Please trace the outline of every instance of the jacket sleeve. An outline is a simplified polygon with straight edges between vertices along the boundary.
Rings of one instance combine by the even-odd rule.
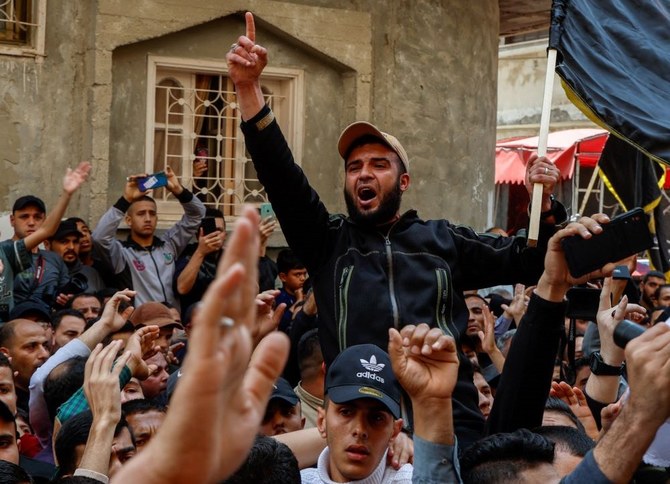
[[[119,225],[124,216],[129,204],[122,196],[117,203],[109,209],[100,219],[92,234],[93,241],[98,244],[106,256],[114,270],[115,274],[122,272],[126,266],[126,262],[124,258],[123,247],[120,241],[116,239],[116,233]]]
[[[184,249],[196,233],[205,214],[205,207],[201,201],[188,190],[184,189],[178,198],[184,210],[184,215],[176,224],[166,231],[162,238],[172,244],[175,252],[175,256],[178,256]]]
[[[454,241],[460,263],[454,270],[454,278],[463,290],[476,289],[503,284],[522,283],[526,285],[532,285],[536,284],[544,269],[544,258],[546,253],[548,241],[556,231],[556,226],[549,224],[541,224],[538,243],[536,247],[528,247],[526,238],[522,236],[503,237],[498,235],[477,233],[471,227],[447,224]]]
[[[242,124],[241,128],[244,134],[247,147],[257,172],[259,180],[265,188],[278,220],[289,245],[307,268],[310,273],[314,273],[319,266],[319,261],[329,252],[325,246],[329,223],[329,214],[318,195],[309,184],[308,180],[299,166],[295,164],[293,156],[281,131],[269,108],[265,106],[254,118]]]
[[[558,348],[560,338],[564,330],[565,302],[555,303],[546,301],[533,293],[529,302],[528,309],[513,339],[498,386],[492,410],[487,421],[488,435],[503,432],[512,432],[520,428],[531,429],[541,425],[546,401],[551,385],[554,363]]]

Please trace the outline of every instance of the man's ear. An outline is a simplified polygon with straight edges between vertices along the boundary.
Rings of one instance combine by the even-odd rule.
[[[410,182],[410,176],[408,173],[404,173],[400,175],[400,180],[399,186],[400,184],[400,189],[403,193],[405,191],[409,188]]]
[[[317,427],[322,438],[327,438],[326,417],[326,410],[322,407],[318,407],[317,420]]]
[[[281,282],[286,282],[286,280],[287,274],[283,272],[280,272],[278,275]]]
[[[51,250],[51,246],[50,241],[51,240],[47,239],[43,241],[43,244],[45,248],[45,250]]]
[[[13,228],[15,225],[15,218],[13,214],[10,214],[10,223]]]
[[[395,420],[393,424],[393,434],[391,438],[392,439],[394,439],[399,434],[402,429],[403,424],[403,420],[404,419],[400,418],[396,420]]]
[[[7,357],[9,357],[11,356],[8,348],[4,347],[0,347],[0,352],[4,353]]]
[[[130,216],[128,212],[127,212],[124,217],[124,222],[125,220],[126,225],[130,226],[131,217]]]

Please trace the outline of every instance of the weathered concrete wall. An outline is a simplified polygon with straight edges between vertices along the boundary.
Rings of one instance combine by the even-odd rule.
[[[499,55],[498,90],[497,139],[519,136],[538,136],[547,64],[546,55],[547,39],[525,43],[501,47]],[[558,76],[554,76],[550,131],[587,127],[597,127],[592,123],[567,99]]]
[[[147,59],[148,55],[225,61],[227,48],[245,28],[243,16],[234,15],[162,37],[118,48],[113,52],[113,91],[110,148],[110,198],[121,192],[127,174],[144,171],[144,148],[145,140]],[[341,178],[341,165],[335,147],[337,128],[340,124],[345,89],[343,76],[350,70],[297,42],[283,32],[269,31],[263,27],[263,22],[260,18],[256,36],[271,53],[271,65],[302,69],[305,73],[305,101],[304,164],[307,174],[327,202],[338,203],[342,197],[340,192],[335,190],[332,180]]]
[[[83,87],[86,74],[86,54],[92,43],[93,32],[90,28],[92,21],[94,3],[87,0],[51,0],[47,8],[46,54],[44,58],[0,56],[0,170],[0,203],[3,209],[9,210],[15,199],[29,193],[41,196],[50,208],[60,194],[61,180],[67,166],[74,166],[81,160],[90,158],[90,139],[86,130],[87,94]],[[68,214],[87,213],[88,191],[83,190],[72,201]]]
[[[303,166],[331,210],[343,210],[341,161],[336,156],[335,144],[341,129],[355,119],[369,119],[400,138],[412,158],[412,185],[404,203],[405,208],[416,207],[424,217],[445,217],[481,228],[487,223],[486,200],[493,187],[492,154],[495,140],[498,0],[466,2],[459,0],[298,0],[283,2],[264,0],[143,0],[51,0],[48,4],[47,35],[47,57],[41,66],[32,60],[0,57],[0,127],[9,134],[0,136],[6,175],[0,182],[4,190],[24,193],[29,185],[41,188],[48,203],[58,195],[52,180],[59,179],[66,162],[90,157],[95,165],[93,182],[72,210],[95,220],[117,197],[127,172],[143,165],[146,53],[193,56],[185,37],[195,35],[209,56],[221,58],[228,46],[243,30],[241,17],[223,19],[231,13],[250,9],[260,17],[258,41],[270,46],[273,65],[306,69],[306,124]],[[20,177],[21,189],[14,188]]]
[[[487,223],[487,201],[493,187],[493,157],[495,141],[495,127],[498,36],[498,0],[480,0],[476,2],[464,2],[460,0],[400,0],[391,2],[380,0],[298,0],[294,3],[335,6],[370,13],[372,17],[373,61],[371,121],[398,137],[407,151],[411,161],[412,185],[404,198],[403,206],[417,208],[421,216],[428,218],[444,217],[482,229]]]

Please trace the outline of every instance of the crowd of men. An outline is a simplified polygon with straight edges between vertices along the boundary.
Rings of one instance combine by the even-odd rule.
[[[143,175],[130,175],[118,201],[91,228],[81,217],[64,218],[69,200],[89,176],[90,164],[84,163],[64,174],[62,195],[48,215],[44,202],[33,194],[19,197],[11,209],[12,238],[0,244],[0,482],[97,482],[360,483],[645,482],[667,482],[670,477],[670,341],[670,290],[664,274],[651,271],[639,281],[634,280],[635,257],[609,264],[579,280],[570,275],[561,241],[567,237],[594,238],[609,221],[602,213],[568,223],[566,210],[552,195],[560,173],[546,158],[532,157],[527,165],[526,185],[543,184],[540,239],[534,248],[523,237],[483,233],[443,220],[421,220],[415,211],[400,212],[402,194],[410,188],[410,158],[398,139],[363,121],[347,126],[337,146],[343,160],[346,215],[330,213],[299,168],[262,93],[259,80],[268,58],[266,49],[256,43],[253,15],[246,13],[247,30],[226,54],[230,77],[235,85],[246,145],[290,248],[281,252],[274,263],[264,249],[276,225],[273,219],[262,220],[254,207],[245,207],[228,238],[223,213],[209,208],[168,168],[166,189],[182,204],[184,215],[174,226],[159,234],[157,204],[138,182]],[[578,312],[568,290],[587,286],[601,295],[587,317]],[[640,329],[636,338],[615,344],[615,328],[628,324]],[[129,229],[125,241],[117,233],[122,220]],[[629,276],[611,278],[614,269]]]

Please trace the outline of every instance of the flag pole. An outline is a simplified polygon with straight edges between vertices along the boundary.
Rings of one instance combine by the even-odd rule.
[[[553,92],[553,87],[556,63],[557,53],[556,49],[548,49],[547,66],[544,89],[544,93],[540,123],[540,128],[538,142],[538,157],[546,156]],[[528,237],[528,246],[535,247],[538,241],[543,189],[542,183],[535,183],[533,189]]]

